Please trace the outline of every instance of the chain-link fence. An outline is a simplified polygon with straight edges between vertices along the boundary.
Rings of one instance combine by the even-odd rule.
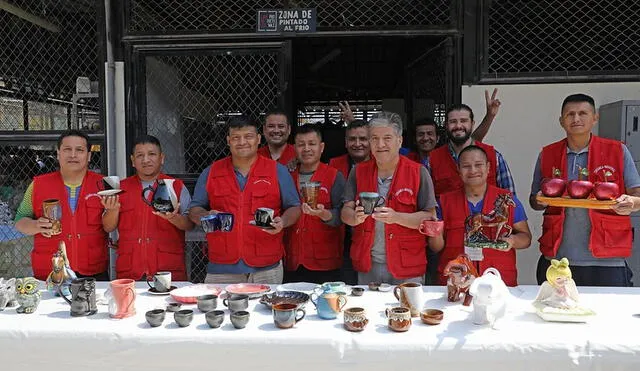
[[[317,8],[317,30],[343,29],[390,28],[394,29],[423,27],[444,26],[452,23],[452,0],[356,0],[352,1],[332,0],[319,0],[315,1],[295,0],[286,1],[270,0],[255,1],[247,0],[216,1],[212,0],[196,1],[168,0],[131,0],[129,4],[129,33],[156,31],[167,31],[252,32],[256,29],[256,9],[275,8]]]
[[[640,24],[640,7],[637,1],[622,0],[600,1],[576,0],[572,1],[556,0],[532,1],[520,0],[518,1],[491,1],[488,11],[488,58],[486,62],[486,72],[491,76],[502,74],[532,74],[569,73],[573,72],[590,73],[624,71],[640,71],[640,38],[637,37]]]
[[[12,0],[2,2],[0,13],[0,98],[0,178],[0,276],[22,276],[30,273],[30,254],[33,244],[33,237],[26,237],[17,232],[13,226],[14,215],[33,176],[57,169],[58,164],[55,155],[55,132],[75,127],[95,134],[100,132],[100,98],[98,92],[100,46],[98,42],[98,13],[95,8],[100,3],[90,0],[62,0],[40,1]],[[103,163],[101,154],[104,147],[97,143],[92,147],[91,169],[100,171]],[[23,137],[18,142],[16,136]]]

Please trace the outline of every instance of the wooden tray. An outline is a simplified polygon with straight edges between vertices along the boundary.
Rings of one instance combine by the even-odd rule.
[[[549,206],[560,207],[584,208],[591,209],[611,209],[612,206],[616,204],[616,200],[611,200],[601,201],[594,198],[582,199],[573,199],[566,196],[562,197],[548,197],[537,195],[536,198],[538,202],[548,204]]]

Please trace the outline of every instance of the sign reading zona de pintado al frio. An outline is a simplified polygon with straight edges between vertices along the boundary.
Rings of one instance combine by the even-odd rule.
[[[272,32],[276,33],[281,32],[296,32],[303,33],[316,31],[316,8],[294,8],[292,9],[261,9],[257,10],[257,32],[267,33]]]

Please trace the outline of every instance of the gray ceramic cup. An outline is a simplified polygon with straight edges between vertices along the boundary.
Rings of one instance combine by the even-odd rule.
[[[161,309],[155,309],[146,312],[145,317],[147,321],[151,327],[157,327],[161,326],[165,318],[165,310]]]
[[[183,304],[179,303],[171,302],[173,303],[168,303],[166,309],[167,312],[176,312],[180,310],[182,305]]]
[[[176,323],[177,323],[179,327],[185,327],[189,326],[193,319],[194,313],[193,315],[193,310],[188,309],[184,309],[173,313],[175,314],[174,315],[174,319]]]
[[[242,311],[238,311],[231,314],[231,321],[233,325],[236,329],[240,329],[245,328],[249,320],[250,315],[248,311],[240,310]]]
[[[248,307],[248,303],[249,299],[248,295],[240,294],[233,294],[228,298],[224,299],[223,302],[224,306],[228,307],[231,313],[239,311],[245,311]]]
[[[219,328],[223,322],[224,320],[224,316],[225,312],[221,310],[214,310],[210,311],[205,314],[205,318],[208,325],[212,328]]]
[[[211,295],[206,295],[198,296],[197,299],[197,306],[200,311],[204,313],[214,310],[217,308],[217,301],[218,297],[217,295],[209,294]]]

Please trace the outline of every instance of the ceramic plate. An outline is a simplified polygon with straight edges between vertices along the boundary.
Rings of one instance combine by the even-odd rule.
[[[583,323],[587,322],[595,316],[595,312],[586,308],[563,309],[543,306],[533,304],[536,309],[536,314],[545,321],[556,322],[570,322]]]
[[[109,196],[118,194],[122,192],[122,190],[120,189],[113,189],[109,190],[103,190],[96,193],[100,196]]]
[[[161,296],[168,295],[174,290],[178,288],[175,286],[171,286],[169,290],[170,291],[158,292],[155,287],[153,288],[148,289],[147,292],[152,295],[156,295]]]
[[[261,284],[238,283],[238,284],[227,285],[224,290],[231,294],[240,294],[249,295],[250,298],[256,298],[272,290],[271,289],[270,286]]]
[[[296,291],[308,293],[312,293],[318,285],[314,283],[302,282],[295,282],[291,283],[287,283],[277,286],[276,291]]]
[[[258,227],[262,229],[267,229],[271,230],[276,228],[275,227],[269,226],[257,226],[254,220],[253,220],[249,221],[249,223],[250,225]]]
[[[277,291],[270,294],[263,295],[260,299],[260,303],[270,308],[276,304],[292,304],[296,305],[300,308],[303,308],[310,298],[308,294],[302,292],[296,291]]]
[[[171,297],[175,300],[182,303],[189,303],[187,304],[197,303],[197,297],[202,295],[206,295],[210,294],[219,295],[221,291],[220,289],[212,285],[204,284],[196,284],[183,287],[170,291]]]

